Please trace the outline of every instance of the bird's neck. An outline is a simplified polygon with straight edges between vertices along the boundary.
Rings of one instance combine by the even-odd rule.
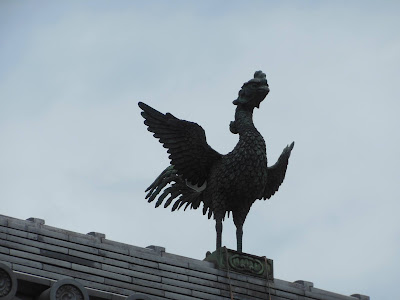
[[[249,131],[257,130],[256,129],[253,122],[253,112],[254,108],[247,108],[240,105],[236,107],[235,116],[235,123],[236,129],[239,134],[239,135]]]

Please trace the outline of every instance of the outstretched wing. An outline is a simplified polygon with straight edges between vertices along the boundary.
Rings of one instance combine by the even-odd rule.
[[[278,160],[272,167],[268,167],[267,176],[267,183],[262,196],[264,200],[268,199],[277,192],[285,177],[286,172],[290,155],[292,150],[294,146],[294,142],[289,146],[285,147]]]
[[[220,159],[221,155],[210,147],[207,143],[204,129],[196,123],[181,120],[169,113],[163,114],[142,102],[138,102],[138,106],[144,111],[141,114],[145,120],[145,125],[147,125],[149,131],[154,133],[154,137],[158,138],[165,148],[168,148],[169,158],[171,159],[171,163],[177,171],[178,175],[182,175],[184,179],[195,185],[201,186],[205,182],[210,169],[216,160]]]

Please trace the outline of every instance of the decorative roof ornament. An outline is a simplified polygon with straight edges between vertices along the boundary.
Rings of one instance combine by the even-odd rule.
[[[253,120],[253,111],[255,107],[259,108],[260,104],[269,92],[269,86],[266,79],[266,75],[261,71],[256,71],[253,78],[243,84],[237,99],[232,102],[236,105],[235,118],[230,124],[231,133],[239,134],[239,140],[233,151],[223,156],[210,147],[207,142],[204,129],[195,123],[179,119],[169,113],[164,114],[141,102],[137,105],[143,110],[141,114],[148,129],[168,150],[171,165],[166,168],[147,189],[146,199],[150,202],[156,199],[156,208],[164,202],[164,207],[168,207],[173,202],[172,211],[179,209],[183,206],[197,209],[203,203],[203,213],[215,219],[217,236],[216,243],[217,250],[221,247],[222,231],[222,222],[231,211],[236,228],[237,244],[237,251],[242,253],[243,224],[252,205],[257,199],[269,199],[278,190],[284,179],[294,142],[285,148],[276,163],[272,167],[267,166],[266,144],[263,138],[254,125]]]

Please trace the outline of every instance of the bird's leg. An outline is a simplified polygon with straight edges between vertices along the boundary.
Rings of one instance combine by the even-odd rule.
[[[237,246],[237,250],[238,252],[242,252],[242,245],[243,229],[243,225],[249,210],[249,208],[243,208],[242,210],[234,211],[233,214],[233,220],[236,227]]]
[[[216,231],[217,235],[216,244],[216,249],[217,249],[221,248],[222,244],[222,220],[221,218],[217,218],[216,221]]]
[[[242,252],[242,241],[243,231],[243,227],[242,225],[238,225],[236,230],[237,244],[237,250],[238,252]]]

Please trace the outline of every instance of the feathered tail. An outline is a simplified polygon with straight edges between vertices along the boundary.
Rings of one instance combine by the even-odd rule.
[[[184,210],[185,210],[189,207],[195,209],[197,209],[203,201],[203,191],[198,191],[188,186],[182,176],[177,174],[177,172],[172,165],[167,167],[146,190],[147,194],[146,197],[149,203],[153,201],[157,198],[156,207],[160,206],[165,199],[164,208],[168,207],[173,201],[175,201],[172,207],[172,211],[178,210],[185,205]],[[208,205],[204,204],[203,215],[208,211],[210,216],[211,210]]]

